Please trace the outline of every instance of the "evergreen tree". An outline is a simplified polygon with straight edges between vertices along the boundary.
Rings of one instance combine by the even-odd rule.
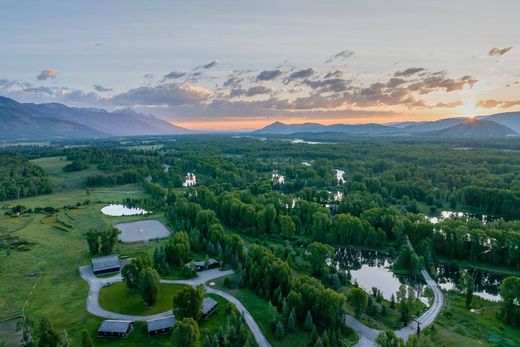
[[[307,331],[312,331],[314,327],[314,325],[311,313],[312,312],[308,311],[307,312],[306,318],[304,326]]]

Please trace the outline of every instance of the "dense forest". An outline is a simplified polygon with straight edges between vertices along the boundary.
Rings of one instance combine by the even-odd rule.
[[[0,152],[0,200],[16,199],[41,194],[49,194],[52,190],[52,182],[42,168],[32,164],[25,158],[19,155],[8,153]]]

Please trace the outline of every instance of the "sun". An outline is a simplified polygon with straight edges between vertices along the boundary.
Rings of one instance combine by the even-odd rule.
[[[465,117],[466,116],[470,117],[474,116],[478,114],[477,108],[475,105],[475,103],[470,102],[466,102],[466,103],[460,106],[459,109]]]

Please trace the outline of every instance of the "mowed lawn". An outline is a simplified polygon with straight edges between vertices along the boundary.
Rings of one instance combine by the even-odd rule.
[[[139,315],[143,316],[156,314],[172,310],[173,297],[183,288],[187,287],[187,285],[177,284],[168,284],[162,283],[160,284],[156,303],[154,306],[150,307],[145,303],[138,293],[131,291],[124,282],[113,283],[111,286],[101,288],[99,295],[99,302],[102,307],[107,310],[123,314],[134,315]]]

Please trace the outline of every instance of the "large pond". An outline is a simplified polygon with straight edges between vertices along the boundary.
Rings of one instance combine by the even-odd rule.
[[[126,216],[137,215],[148,214],[149,212],[143,209],[137,207],[133,207],[120,204],[112,204],[102,208],[101,211],[104,214],[110,216]]]
[[[337,254],[338,266],[345,271],[350,270],[352,278],[352,282],[357,282],[360,287],[371,293],[372,286],[378,288],[382,293],[385,299],[390,299],[391,296],[397,292],[401,284],[413,287],[417,292],[421,301],[427,303],[427,299],[421,296],[426,288],[426,286],[422,278],[395,275],[391,270],[394,260],[392,256],[386,253],[374,251],[347,248],[338,250]],[[475,295],[491,301],[497,301],[501,300],[499,293],[500,285],[503,277],[489,272],[476,270],[470,270],[475,282]],[[436,270],[438,275],[436,279],[440,287],[445,290],[456,290],[456,285],[459,281],[460,276],[459,269],[453,266],[441,265],[437,265]]]

